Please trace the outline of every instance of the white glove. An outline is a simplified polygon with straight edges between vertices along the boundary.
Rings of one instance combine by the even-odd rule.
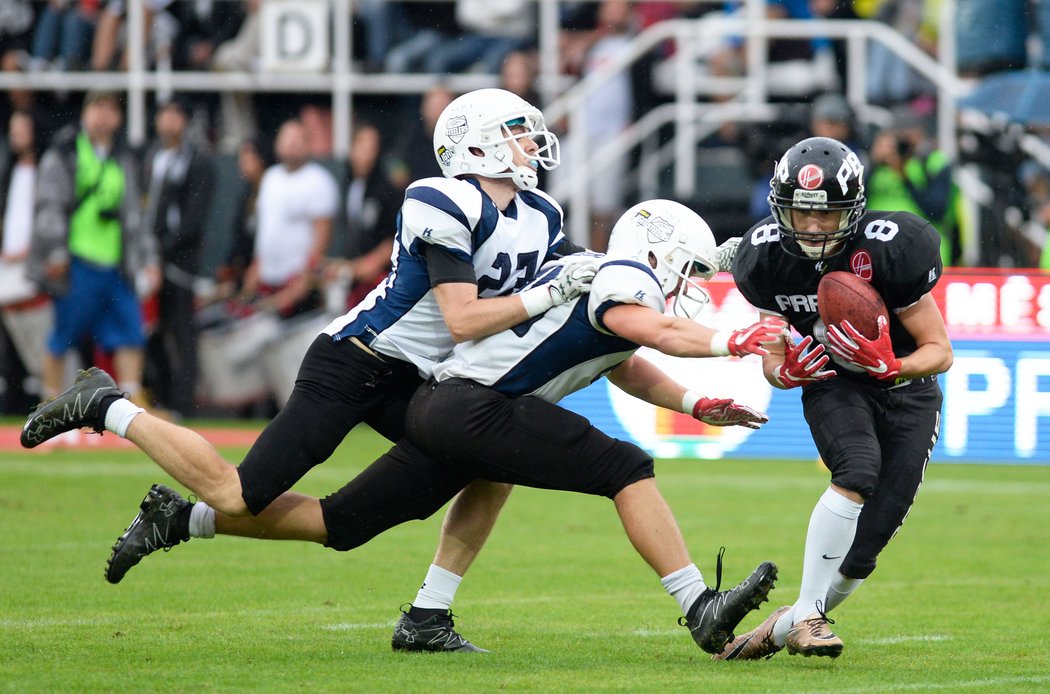
[[[519,295],[527,313],[531,317],[541,314],[553,307],[572,301],[589,290],[598,266],[596,256],[580,255],[567,258],[559,274],[548,282],[521,292]]]
[[[733,261],[738,247],[743,237],[731,237],[721,244],[716,247],[718,270],[724,272],[732,272]]]

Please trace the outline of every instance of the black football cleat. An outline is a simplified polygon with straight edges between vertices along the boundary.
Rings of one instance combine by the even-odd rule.
[[[107,581],[114,584],[119,583],[128,571],[146,556],[160,549],[167,550],[190,539],[188,534],[180,530],[180,514],[193,504],[171,489],[161,484],[154,484],[141,503],[139,512],[125,531],[115,543],[108,561],[105,576]]]
[[[706,589],[689,609],[686,616],[679,618],[679,624],[688,627],[694,640],[701,649],[712,654],[719,654],[734,637],[733,631],[748,613],[765,602],[777,576],[777,567],[772,562],[766,561],[759,565],[749,577],[730,590],[720,592],[722,556],[720,552],[718,559],[716,589]]]
[[[391,643],[393,650],[421,652],[457,652],[486,653],[491,652],[477,647],[454,630],[453,615],[451,611],[435,614],[419,622],[414,621],[407,611],[402,610],[402,614],[395,627]]]
[[[791,606],[782,606],[773,612],[755,629],[732,640],[721,653],[711,656],[715,660],[749,660],[768,659],[784,648],[775,644],[773,637],[773,630],[777,622],[782,615],[792,609]]]
[[[52,400],[43,403],[28,417],[20,436],[21,445],[26,448],[32,448],[62,433],[84,427],[90,427],[100,434],[105,429],[100,414],[102,401],[108,396],[123,397],[111,376],[101,369],[92,367],[86,370],[80,370],[72,386]]]

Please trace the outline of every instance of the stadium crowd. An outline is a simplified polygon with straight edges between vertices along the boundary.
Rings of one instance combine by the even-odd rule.
[[[254,318],[260,341],[292,326],[316,330],[309,317],[345,311],[386,275],[397,210],[409,182],[441,174],[430,147],[434,121],[456,94],[440,81],[415,97],[357,94],[350,151],[345,160],[333,152],[331,96],[312,94],[183,93],[162,95],[151,106],[153,127],[146,147],[129,147],[123,134],[123,101],[120,93],[10,90],[0,98],[4,132],[0,172],[0,300],[3,306],[1,412],[24,414],[36,399],[56,394],[71,378],[64,350],[78,352],[80,363],[102,362],[117,373],[121,388],[177,417],[195,415],[201,402],[199,348],[224,349],[220,334]],[[1050,170],[1021,151],[1020,138],[1050,125],[1037,119],[986,119],[979,128],[961,128],[958,159],[951,161],[935,147],[936,88],[891,53],[874,44],[867,58],[868,104],[891,116],[891,123],[864,120],[845,98],[846,52],[837,40],[771,41],[770,64],[799,65],[816,78],[800,93],[771,96],[780,117],[765,125],[727,122],[699,143],[699,167],[719,177],[709,190],[700,174],[697,194],[685,202],[707,217],[719,239],[740,234],[767,212],[769,157],[809,134],[836,137],[864,154],[869,208],[913,211],[935,222],[941,234],[944,264],[1050,269]],[[539,107],[536,4],[530,0],[450,0],[446,2],[353,2],[354,70],[366,73],[482,73]],[[8,0],[0,5],[0,68],[25,74],[127,69],[125,0]],[[261,0],[145,0],[149,70],[235,71],[259,69]],[[1050,66],[1050,3],[957,0],[956,30],[958,76],[975,81]],[[560,71],[581,78],[627,51],[632,37],[658,21],[741,10],[741,2],[560,2]],[[658,78],[670,50],[663,45],[589,97],[587,132],[565,133],[565,123],[552,124],[564,138],[585,138],[592,150],[671,97]],[[887,23],[930,54],[936,53],[940,0],[769,0],[765,10],[771,18],[863,19]],[[594,178],[591,187],[592,237],[575,241],[603,251],[612,221],[634,201],[625,175],[638,156],[628,152]],[[212,394],[203,403],[260,415],[281,404],[271,384],[240,380],[251,396],[241,402]],[[714,77],[739,76],[746,67],[741,41],[728,36],[701,67]],[[977,206],[965,204],[957,179],[967,167],[996,194]],[[89,319],[80,308],[90,294],[69,285],[103,291],[120,309]],[[709,164],[729,157],[736,176]],[[571,159],[553,174],[572,175]]]

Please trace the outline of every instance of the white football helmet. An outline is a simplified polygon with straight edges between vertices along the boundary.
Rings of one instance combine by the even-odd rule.
[[[656,199],[638,203],[626,211],[618,220],[611,232],[608,252],[625,255],[639,261],[652,269],[667,298],[674,297],[672,308],[675,315],[694,318],[711,297],[694,280],[707,281],[718,272],[717,249],[712,231],[701,217],[684,205],[670,200]]]
[[[444,110],[437,121],[433,137],[435,155],[445,176],[452,178],[465,174],[474,174],[491,178],[511,178],[519,190],[531,190],[538,184],[537,167],[541,166],[546,170],[554,169],[560,162],[560,151],[557,137],[546,128],[542,112],[518,96],[503,89],[487,88],[473,91],[456,98]],[[512,157],[515,150],[524,155],[532,165],[515,166]],[[527,138],[532,140],[538,149],[528,154],[520,141]],[[521,132],[511,132],[512,126],[522,126]]]

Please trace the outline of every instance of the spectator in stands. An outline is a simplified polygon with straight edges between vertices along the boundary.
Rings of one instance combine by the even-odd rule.
[[[395,4],[399,6],[403,20],[409,28],[406,38],[395,45],[387,52],[384,59],[385,71],[394,73],[415,72],[420,70],[427,55],[441,44],[456,40],[462,33],[455,16],[456,8],[453,2],[408,2],[397,3],[379,3],[384,5]]]
[[[812,39],[795,39],[771,38],[768,43],[767,62],[778,66],[775,74],[770,77],[772,90],[782,93],[802,96],[836,87],[837,75],[830,41],[826,37],[820,36]],[[746,45],[741,36],[729,37],[725,47],[712,55],[709,60],[709,68],[713,74],[721,76],[742,76],[746,69]],[[769,0],[765,4],[766,18],[775,20],[784,19],[809,20],[815,18],[809,0]],[[725,4],[728,11],[739,13],[744,11],[744,3],[740,0],[731,0]]]
[[[569,132],[562,146],[564,162],[555,173],[565,186],[575,176],[580,176],[585,163],[573,160],[574,152],[583,151],[587,160],[585,177],[588,181],[592,224],[588,248],[602,252],[606,249],[612,224],[624,208],[624,187],[628,165],[626,151],[596,168],[591,161],[607,149],[608,143],[631,125],[633,114],[633,93],[631,77],[629,71],[620,71],[591,93],[584,104],[583,132]],[[630,3],[625,0],[602,0],[598,7],[597,27],[589,36],[590,44],[585,54],[580,76],[586,78],[615,62],[624,52],[629,51],[634,29],[634,19]],[[579,149],[577,138],[583,138],[586,144]]]
[[[958,211],[960,202],[958,189],[953,180],[953,168],[943,152],[933,147],[926,134],[924,124],[913,117],[906,116],[899,118],[897,127],[877,133],[871,147],[871,160],[865,184],[868,208],[873,210],[906,211],[927,218],[941,233],[941,258],[944,265],[957,265],[961,256],[961,248]]]
[[[128,65],[126,17],[127,9],[125,0],[108,0],[100,13],[92,44],[91,59],[92,69],[97,71],[126,70]],[[165,62],[170,66],[172,48],[178,31],[178,21],[167,11],[173,0],[143,0],[143,6],[145,42],[147,47],[146,60],[147,66]]]
[[[810,111],[810,128],[812,136],[827,137],[840,141],[856,152],[863,149],[863,141],[854,112],[846,98],[841,93],[829,92],[819,96],[813,101]]]
[[[887,105],[899,104],[925,94],[931,94],[936,90],[930,81],[920,75],[891,50],[879,42],[869,42],[866,68],[869,102]],[[871,17],[890,26],[909,39],[921,49],[932,55],[937,52],[937,37],[940,20],[939,16],[941,3],[937,0],[923,0],[919,2],[884,2]]]
[[[216,270],[216,279],[219,284],[218,293],[219,297],[229,297],[241,289],[246,271],[252,260],[257,226],[257,218],[256,209],[259,190],[263,176],[268,168],[273,165],[273,157],[269,146],[258,137],[241,143],[238,153],[238,168],[243,185],[240,202],[233,227],[233,237],[223,262]]]
[[[40,70],[50,67],[59,71],[78,70],[90,63],[93,36],[99,12],[99,0],[50,0],[40,11],[33,34],[31,51],[30,70]]]
[[[391,178],[398,188],[403,189],[412,181],[423,178],[443,175],[434,155],[433,146],[433,134],[435,126],[440,115],[456,96],[448,87],[438,84],[425,91],[419,104],[419,114],[410,120],[411,124],[408,134],[400,140],[394,159]]]
[[[157,325],[147,345],[148,373],[154,377],[151,382],[154,397],[159,405],[182,417],[193,414],[197,366],[196,331],[194,325],[194,286],[199,270],[199,255],[202,244],[204,225],[212,193],[212,166],[207,156],[196,149],[186,136],[190,104],[177,97],[160,106],[155,118],[156,141],[147,151],[144,168],[147,192],[144,223],[158,238],[163,265],[163,280],[159,297]]]
[[[236,36],[244,19],[245,9],[242,3],[229,0],[212,0],[204,2],[174,2],[168,10],[178,22],[179,32],[174,49],[173,68],[180,70],[207,71],[211,69],[216,50],[220,45]]]
[[[536,81],[538,73],[536,52],[520,50],[509,53],[504,60],[500,73],[500,87],[519,96],[529,103],[540,104],[540,96],[536,88]]]
[[[254,257],[246,272],[241,298],[261,308],[275,310],[285,318],[320,307],[317,276],[328,249],[338,202],[337,182],[327,169],[309,159],[307,133],[301,122],[292,119],[284,123],[279,130],[275,146],[278,163],[268,169],[264,175],[259,190],[256,209],[258,224],[254,247]]]
[[[349,289],[349,297],[342,293],[342,306],[328,306],[341,314],[364,298],[388,273],[398,211],[402,202],[402,195],[390,180],[380,162],[382,147],[380,131],[373,124],[358,122],[352,138],[349,155],[350,180],[346,194],[347,237],[346,259],[333,264],[337,285]]]
[[[456,0],[455,14],[457,23],[464,34],[455,40],[441,43],[428,52],[424,60],[425,72],[444,74],[463,71],[476,64],[485,72],[498,75],[504,59],[510,52],[524,48],[534,43],[536,30],[535,3],[530,0]]]
[[[1020,176],[1026,195],[1024,221],[1019,234],[1022,250],[1018,257],[1020,267],[1038,267],[1044,270],[1050,270],[1050,172],[1043,166],[1033,161],[1021,167]]]
[[[262,0],[244,0],[244,18],[236,35],[218,46],[213,57],[213,69],[220,71],[240,71],[249,72],[255,69],[261,53],[259,11]],[[235,152],[242,142],[255,136],[258,130],[252,95],[246,92],[223,91],[220,99],[221,119],[223,136],[219,145],[223,151]]]
[[[1027,45],[1029,29],[1025,2],[1004,2],[1000,0],[957,0],[955,19],[956,62],[959,74],[965,77],[978,77],[1005,70],[1015,70],[1024,68],[1028,61]]]
[[[9,121],[7,144],[8,156],[0,172],[0,311],[3,319],[0,325],[0,375],[5,387],[0,395],[0,413],[22,413],[35,402],[30,392],[39,399],[39,389],[27,392],[27,377],[39,378],[41,374],[41,356],[45,339],[51,323],[51,311],[48,299],[28,281],[24,272],[32,234],[34,189],[39,157],[39,150],[34,121],[29,112],[15,111]]]
[[[53,397],[63,390],[64,355],[90,334],[100,349],[114,354],[113,366],[122,390],[140,400],[145,339],[136,286],[143,297],[153,294],[159,286],[160,276],[155,236],[142,226],[138,170],[131,152],[118,137],[123,117],[120,98],[113,92],[89,91],[84,98],[80,128],[61,132],[42,158],[36,182],[34,226],[26,274],[40,284],[54,299],[55,323],[43,362],[44,395]]]
[[[16,72],[20,70],[20,61],[28,52],[35,15],[33,6],[30,0],[4,0],[0,5],[0,70],[7,72]],[[31,110],[33,103],[32,92],[25,90],[13,90],[9,91],[10,109],[15,110]],[[4,111],[0,116],[5,121],[11,111]]]

